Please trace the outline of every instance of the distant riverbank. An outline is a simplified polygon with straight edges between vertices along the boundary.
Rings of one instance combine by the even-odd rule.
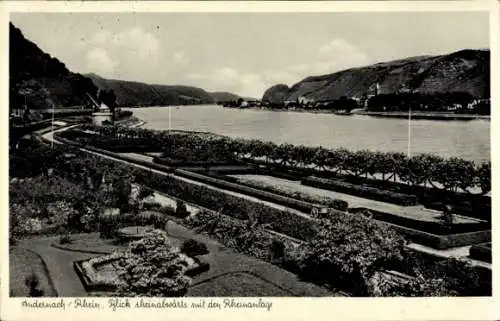
[[[333,111],[334,110],[296,108],[284,109],[280,109],[265,107],[247,107],[243,108],[231,107],[224,107],[224,108],[267,111],[280,112],[310,113],[313,114],[328,114],[348,116],[351,115],[360,115],[387,118],[403,118],[407,119],[409,116],[408,112],[371,112],[360,108],[353,110],[350,114]],[[488,115],[466,114],[459,114],[448,112],[428,112],[414,111],[411,115],[411,119],[436,120],[443,120],[447,121],[454,120],[490,120],[492,116]]]
[[[458,114],[446,112],[422,112],[416,111],[411,113],[411,118],[414,119],[439,120],[476,120],[480,119],[485,120],[490,120],[491,116],[489,115],[462,114]],[[374,117],[395,118],[409,118],[409,112],[370,112],[361,110],[355,112],[356,114],[370,116]]]

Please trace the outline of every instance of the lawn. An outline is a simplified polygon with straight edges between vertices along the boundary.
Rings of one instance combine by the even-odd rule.
[[[43,296],[49,297],[53,297],[57,295],[50,281],[42,261],[38,255],[26,249],[18,248],[17,247],[10,250],[9,261],[9,278],[10,282],[9,286],[10,290],[10,296],[15,297],[25,297],[29,296],[29,290],[25,283],[26,278],[34,273],[37,276],[40,283],[40,289],[43,290]]]
[[[217,276],[209,281],[192,286],[189,290],[187,296],[202,297],[218,297],[222,296],[243,297],[252,297],[273,296],[277,297],[294,295],[290,292],[265,280],[246,272],[230,272],[230,273]]]

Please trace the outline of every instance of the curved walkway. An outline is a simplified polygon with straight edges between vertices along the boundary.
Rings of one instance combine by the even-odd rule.
[[[79,260],[85,260],[96,256],[96,254],[76,252],[71,252],[54,248],[50,245],[59,240],[59,236],[54,236],[50,237],[42,237],[22,240],[18,244],[19,247],[30,250],[36,253],[41,257],[45,264],[52,280],[56,291],[61,297],[75,297],[88,296],[88,294],[84,288],[73,267],[73,262]]]

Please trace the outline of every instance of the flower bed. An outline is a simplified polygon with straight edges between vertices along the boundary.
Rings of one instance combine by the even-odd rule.
[[[301,183],[308,186],[316,187],[353,195],[366,198],[384,202],[392,203],[405,206],[409,206],[418,204],[418,200],[416,196],[413,195],[403,194],[378,189],[373,187],[363,186],[353,184],[342,181],[327,179],[311,176],[302,179]]]
[[[121,252],[114,252],[112,254],[93,258],[89,260],[78,261],[74,262],[74,268],[83,284],[85,289],[90,292],[95,292],[100,291],[107,292],[111,292],[115,291],[120,283],[119,273],[120,269],[117,263],[125,255]],[[180,252],[178,257],[188,264],[185,274],[190,277],[193,277],[204,272],[208,271],[210,267],[208,263],[201,260],[195,257],[190,257]],[[110,269],[103,271],[99,269],[106,265],[111,265]]]
[[[317,196],[297,191],[294,189],[278,185],[274,185],[263,182],[257,181],[251,179],[239,178],[222,175],[218,175],[210,174],[212,177],[247,186],[252,188],[256,188],[290,198],[306,202],[313,204],[319,204],[331,207],[341,211],[346,211],[348,207],[348,203],[344,201],[337,199],[326,197]]]
[[[74,262],[74,267],[84,286],[87,291],[114,291],[119,283],[119,279],[117,274],[108,273],[106,276],[97,271],[98,266],[100,266],[114,262],[119,260],[122,256],[122,252],[116,252],[109,255],[96,257],[89,260],[78,261]]]

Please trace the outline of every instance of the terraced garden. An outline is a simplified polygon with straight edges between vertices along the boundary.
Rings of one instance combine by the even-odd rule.
[[[185,295],[213,290],[243,292],[228,285],[236,278],[242,279],[242,288],[248,293],[259,291],[270,281],[299,278],[299,289],[321,288],[331,295],[341,290],[356,296],[488,295],[491,291],[491,271],[472,266],[467,261],[429,256],[406,247],[408,240],[419,241],[438,248],[447,248],[463,241],[468,231],[483,232],[482,228],[489,228],[489,222],[455,215],[452,222],[443,220],[438,214],[421,206],[396,205],[301,184],[299,180],[274,180],[276,176],[267,177],[267,186],[260,181],[231,176],[241,174],[269,175],[270,169],[250,164],[244,168],[205,160],[205,166],[192,169],[188,166],[170,166],[155,164],[151,158],[134,157],[91,147],[94,138],[80,136],[77,130],[67,135],[55,134],[61,141],[93,151],[93,155],[72,148],[73,158],[57,157],[51,159],[57,176],[95,191],[94,200],[86,205],[98,208],[100,195],[106,198],[106,207],[119,206],[122,214],[111,217],[85,217],[87,223],[66,226],[75,229],[98,229],[102,237],[115,237],[117,229],[133,225],[150,225],[160,230],[168,217],[177,222],[178,227],[193,238],[202,237],[205,244],[216,242],[217,246],[210,251],[209,270],[202,273],[203,277],[221,281],[214,287],[198,284],[195,276]],[[193,214],[166,208],[157,215],[142,216],[137,213],[136,203],[130,203],[130,188],[133,184],[151,189],[147,194],[155,191],[204,209]],[[275,273],[267,281],[243,271],[232,270],[229,274],[213,268],[226,261],[235,266],[249,259],[265,264],[267,273]],[[466,242],[479,243],[489,242],[488,237],[470,237]],[[269,286],[269,296],[290,291]],[[70,203],[89,197],[78,193],[66,200]],[[403,281],[394,281],[393,270],[406,275]],[[295,177],[304,173],[287,172],[278,176]],[[318,206],[330,209],[326,212],[310,211]],[[141,153],[132,143],[127,152]],[[225,252],[238,253],[237,258],[223,256]],[[291,291],[296,295],[313,295],[302,291]],[[83,207],[79,205],[74,208],[76,216]],[[107,196],[100,191],[113,191]],[[281,207],[268,205],[281,203]],[[417,231],[404,231],[401,227]],[[382,278],[391,282],[378,282]],[[318,260],[326,255],[328,260]],[[40,162],[42,167],[50,163]],[[422,274],[424,278],[414,278]]]

